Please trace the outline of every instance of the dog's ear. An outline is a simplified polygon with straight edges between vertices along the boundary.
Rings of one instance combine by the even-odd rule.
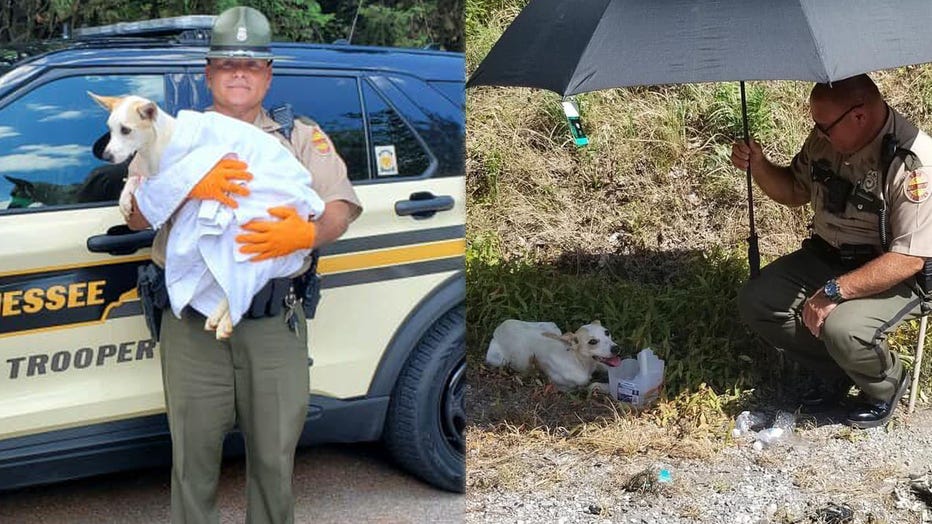
[[[564,343],[568,343],[565,339],[565,335],[557,335],[549,332],[543,331],[545,332],[541,332],[541,335],[546,338],[548,338],[559,341]]]
[[[567,347],[567,351],[571,350],[574,346],[575,348],[578,344],[578,339],[575,334],[570,332],[566,332],[559,338]]]
[[[137,112],[143,120],[147,120],[154,121],[157,115],[158,111],[156,104],[150,101],[149,102],[141,103],[136,107]]]
[[[101,96],[87,90],[87,94],[101,106],[108,111],[112,112],[113,108],[118,104],[121,99],[118,97]]]

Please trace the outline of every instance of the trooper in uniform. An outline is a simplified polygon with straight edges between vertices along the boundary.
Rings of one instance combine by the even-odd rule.
[[[292,479],[295,450],[305,421],[309,389],[306,322],[302,308],[288,303],[291,280],[282,285],[278,278],[257,294],[247,315],[237,325],[229,341],[218,341],[203,328],[204,316],[189,307],[177,319],[167,307],[161,314],[161,327],[154,327],[160,339],[163,378],[173,447],[171,514],[173,524],[219,522],[216,494],[224,435],[237,424],[245,439],[247,463],[247,523],[293,523]],[[206,68],[206,81],[214,100],[213,110],[251,123],[277,137],[312,172],[312,187],[326,203],[325,212],[313,221],[286,207],[271,208],[269,220],[249,222],[238,239],[241,252],[253,254],[253,260],[285,255],[298,249],[323,246],[341,236],[363,209],[347,177],[346,167],[327,135],[314,122],[296,121],[289,111],[266,111],[261,104],[272,80],[269,22],[257,9],[236,6],[220,14],[213,27]],[[228,158],[215,165],[192,191],[189,198],[217,200],[235,206],[232,194],[248,194],[248,189],[235,183],[249,178],[248,165]],[[152,249],[153,263],[164,268],[166,247],[172,221],[158,230]],[[135,229],[149,227],[142,210],[135,209],[128,222]]]
[[[731,160],[741,170],[750,166],[757,185],[773,200],[794,208],[810,202],[814,214],[811,225],[812,234],[799,249],[765,266],[758,278],[751,278],[739,293],[739,312],[746,323],[768,343],[812,370],[822,381],[801,396],[802,408],[815,412],[836,406],[846,398],[853,382],[861,391],[860,401],[849,406],[848,425],[863,428],[886,424],[908,384],[900,358],[888,349],[886,337],[904,321],[922,314],[926,294],[927,258],[932,256],[932,201],[929,197],[932,160],[932,139],[886,104],[872,80],[864,74],[831,84],[817,84],[810,93],[810,110],[815,126],[789,167],[772,164],[755,141],[734,143]]]

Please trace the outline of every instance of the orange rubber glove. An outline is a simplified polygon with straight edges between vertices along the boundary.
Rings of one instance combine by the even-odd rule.
[[[294,208],[285,206],[268,208],[269,214],[280,219],[279,221],[252,220],[241,227],[253,233],[237,235],[236,241],[242,245],[239,252],[247,254],[257,254],[249,260],[255,262],[286,255],[301,249],[309,249],[313,248],[316,235],[316,225],[300,216]]]
[[[231,208],[238,208],[238,203],[229,196],[235,194],[242,196],[247,196],[251,193],[245,186],[235,183],[236,180],[249,181],[253,179],[252,174],[246,171],[248,165],[240,160],[225,158],[219,161],[198,183],[191,191],[188,196],[200,200],[213,200],[218,201]]]

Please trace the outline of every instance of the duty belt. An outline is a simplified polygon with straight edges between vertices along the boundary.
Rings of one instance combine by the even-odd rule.
[[[255,294],[249,308],[243,315],[248,318],[257,318],[270,317],[279,315],[285,303],[286,296],[293,292],[292,287],[292,279],[288,278],[273,278]]]
[[[843,244],[837,248],[833,246],[818,235],[814,235],[804,241],[804,246],[811,248],[814,251],[824,260],[831,265],[840,265],[850,270],[861,266],[880,255],[876,247],[870,244]]]

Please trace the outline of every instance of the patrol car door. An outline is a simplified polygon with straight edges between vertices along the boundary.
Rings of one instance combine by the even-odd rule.
[[[392,338],[418,304],[446,279],[463,268],[465,207],[463,167],[463,109],[418,78],[293,71],[278,67],[266,101],[269,108],[285,102],[292,104],[296,114],[309,116],[330,136],[337,152],[343,157],[364,211],[339,241],[323,250],[319,268],[322,276],[322,299],[310,326],[311,380],[312,393],[341,399],[364,396]],[[328,145],[315,142],[326,154]]]
[[[65,70],[52,70],[0,101],[0,365],[0,440],[68,428],[150,415],[164,411],[157,347],[147,332],[135,291],[137,267],[148,260],[147,250],[134,250],[147,242],[121,242],[122,248],[98,239],[101,252],[90,252],[88,240],[111,231],[118,234],[123,220],[116,205],[126,169],[94,159],[90,147],[105,130],[108,114],[86,95],[86,90],[105,95],[140,94],[165,106],[170,84],[162,73],[76,73]]]

